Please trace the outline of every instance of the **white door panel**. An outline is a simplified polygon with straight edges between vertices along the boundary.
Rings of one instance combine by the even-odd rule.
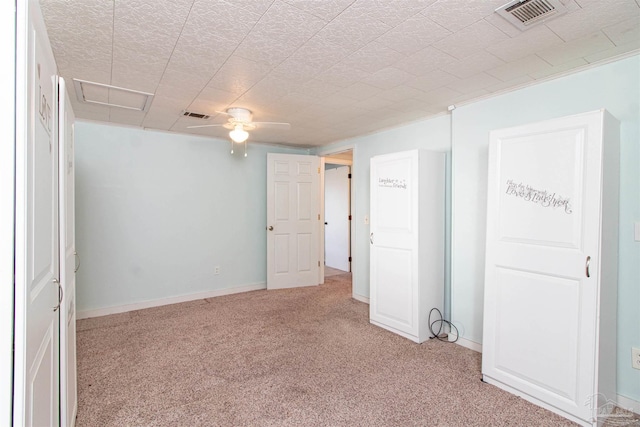
[[[393,286],[377,286],[375,290],[375,299],[377,303],[374,307],[373,318],[379,319],[384,318],[388,324],[396,329],[409,333],[413,331],[414,323],[412,297],[413,293],[412,278],[413,263],[411,250],[383,247],[379,246],[376,251],[376,258],[385,260],[384,264],[377,262],[373,270],[376,283],[393,283]]]
[[[549,392],[572,401],[576,399],[576,370],[574,365],[578,355],[578,333],[580,300],[579,281],[575,280],[510,269],[498,268],[496,285],[498,297],[496,307],[498,328],[495,349],[495,365],[497,369],[545,389]],[[552,360],[555,362],[540,370],[540,360]],[[561,325],[562,334],[548,333]],[[532,318],[536,320],[535,328],[530,327]]]
[[[36,426],[53,426],[52,420],[57,424],[57,408],[51,397],[52,390],[56,387],[56,383],[55,379],[57,375],[55,371],[56,363],[55,333],[51,326],[46,331],[40,344],[41,344],[34,358],[33,363],[28,373],[30,395],[27,400],[28,404],[26,420],[27,425]]]
[[[532,135],[509,139],[508,143],[500,144],[500,176],[505,180],[506,188],[499,201],[499,235],[501,240],[550,246],[557,246],[580,249],[581,245],[582,205],[583,193],[585,129],[581,127],[548,134]],[[561,211],[565,215],[557,215]]]
[[[318,170],[319,158],[314,156],[279,154],[269,153],[267,159],[267,289],[273,289],[317,285],[319,281],[319,174]]]
[[[592,410],[587,403],[594,393],[597,339],[596,328],[598,283],[596,262],[591,264],[590,278],[586,273],[587,257],[595,258],[599,254],[601,166],[601,128],[597,121],[585,122],[584,117],[576,116],[532,125],[492,132],[490,150],[483,353],[483,374],[489,382],[496,381],[558,409],[566,415],[587,421],[592,418]]]

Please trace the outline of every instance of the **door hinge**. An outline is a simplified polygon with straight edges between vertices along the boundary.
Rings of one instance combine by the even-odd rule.
[[[320,261],[318,261],[318,267],[320,267]]]
[[[349,262],[352,262],[352,258],[351,255],[348,259]]]
[[[352,219],[352,215],[348,215],[348,220],[351,221]]]
[[[348,179],[351,179],[352,178],[352,174],[350,172],[348,175]]]
[[[318,220],[322,219],[320,218],[320,214],[318,214]]]
[[[317,168],[318,171],[318,175],[320,172],[320,167],[318,167],[318,170]]]

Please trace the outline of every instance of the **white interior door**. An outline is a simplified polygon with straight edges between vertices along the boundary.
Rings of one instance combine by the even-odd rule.
[[[342,166],[325,170],[325,175],[324,179],[325,187],[325,265],[334,268],[345,271],[350,271],[350,263],[349,259],[350,245],[350,222],[349,217],[350,191],[349,166]]]
[[[319,202],[320,198],[319,173],[319,158],[315,156],[268,153],[267,159],[267,288],[272,289],[319,285],[320,260],[319,255],[319,225],[320,219]]]
[[[18,2],[17,60],[16,131],[16,252],[15,333],[14,426],[53,426],[59,424],[59,292],[58,161],[56,64],[49,44],[37,0]]]
[[[418,281],[418,150],[373,157],[371,161],[370,240],[370,267],[371,271],[370,318],[372,322],[386,325],[398,331],[411,335],[418,335],[418,314],[416,309]]]
[[[531,125],[492,132],[490,147],[483,353],[483,374],[486,381],[509,388],[578,419],[589,420],[593,414],[588,402],[593,401],[595,364],[598,273],[599,200],[601,191],[601,122],[575,116]],[[591,260],[590,277],[586,274],[589,256]]]
[[[60,152],[59,156],[60,228],[60,281],[64,295],[62,306],[60,310],[60,355],[61,425],[67,427],[74,424],[77,409],[76,354],[75,302],[76,270],[75,226],[74,145],[74,124],[75,118],[63,78],[59,78],[59,144]]]

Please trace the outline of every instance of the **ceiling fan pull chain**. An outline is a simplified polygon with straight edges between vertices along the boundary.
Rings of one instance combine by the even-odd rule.
[[[244,144],[244,156],[246,159],[247,155],[247,142],[245,139]]]
[[[230,154],[234,154],[234,147],[233,145],[234,143],[231,139],[230,143],[231,141],[231,147]]]

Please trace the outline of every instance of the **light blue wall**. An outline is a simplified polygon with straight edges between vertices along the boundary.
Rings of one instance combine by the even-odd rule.
[[[78,310],[123,304],[265,281],[265,201],[266,149],[251,146],[249,159],[229,156],[226,141],[84,123],[77,124],[78,249],[83,253],[83,267],[78,278]],[[458,108],[452,114],[345,141],[317,150],[318,154],[336,152],[343,148],[353,147],[354,269],[354,295],[369,298],[369,227],[362,222],[369,213],[369,159],[375,155],[418,148],[449,152],[453,141],[452,165],[447,169],[451,176],[448,204],[452,201],[454,211],[447,211],[454,233],[446,253],[452,258],[451,277],[446,276],[446,305],[451,304],[451,316],[468,340],[481,343],[483,295],[488,131],[494,129],[605,108],[621,122],[621,172],[618,356],[618,390],[621,395],[640,401],[640,372],[630,368],[630,347],[640,345],[640,243],[633,241],[633,221],[640,221],[640,56],[636,56]],[[214,265],[222,266],[221,276],[212,275]]]
[[[318,150],[317,154],[334,153],[349,146],[354,146],[352,175],[353,183],[353,212],[355,223],[355,231],[353,257],[354,280],[353,287],[354,294],[369,299],[369,225],[364,224],[364,218],[369,215],[370,191],[369,185],[370,167],[370,159],[377,155],[419,148],[450,153],[451,148],[450,139],[450,120],[448,115],[443,115],[435,118],[414,123],[401,127],[365,136],[343,141],[337,144],[331,145]],[[449,307],[448,292],[445,292],[445,307]],[[446,269],[445,279],[448,289],[448,269]],[[446,263],[450,261],[448,257],[449,252],[448,247],[446,251],[447,256]],[[450,155],[448,155],[448,165],[447,176],[449,176],[449,163]],[[451,192],[446,191],[448,199]],[[451,218],[448,210],[446,217]]]
[[[77,122],[76,127],[76,222],[77,244],[82,264],[78,274],[77,304],[79,312],[252,284],[264,283],[266,279],[266,151],[284,152],[278,149],[250,145],[247,159],[240,153],[229,155],[229,141],[84,122]],[[214,266],[221,266],[221,275],[214,275]]]
[[[618,328],[618,394],[640,401],[640,371],[630,368],[630,347],[640,345],[640,243],[633,241],[633,221],[640,221],[640,57],[635,56],[609,64],[460,107],[451,116],[444,116],[371,135],[344,141],[318,150],[319,154],[335,152],[345,147],[354,147],[354,187],[356,231],[354,246],[355,275],[354,294],[369,298],[369,257],[368,226],[363,224],[363,217],[369,213],[369,159],[374,155],[417,148],[425,148],[448,152],[452,140],[451,193],[453,207],[450,217],[454,235],[451,240],[451,290],[446,283],[446,301],[451,303],[451,315],[466,339],[480,344],[482,340],[482,320],[484,281],[488,132],[494,129],[605,108],[621,121],[621,159],[620,246]]]
[[[618,322],[618,390],[621,395],[640,400],[640,372],[631,368],[630,357],[632,345],[640,347],[640,243],[633,241],[633,223],[640,220],[640,56],[626,59],[478,102],[456,109],[452,116],[453,140],[453,169],[452,308],[452,319],[463,329],[465,338],[478,343],[482,343],[482,320],[485,251],[487,166],[489,130],[496,129],[605,108],[621,122],[620,207],[619,293]]]

